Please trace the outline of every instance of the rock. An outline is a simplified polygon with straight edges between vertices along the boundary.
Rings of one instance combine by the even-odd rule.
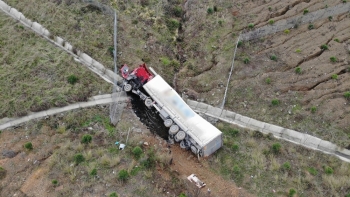
[[[147,142],[142,143],[146,146],[148,146],[150,144]]]
[[[18,154],[14,151],[10,150],[3,150],[2,153],[3,156],[8,158],[12,158],[16,156]]]

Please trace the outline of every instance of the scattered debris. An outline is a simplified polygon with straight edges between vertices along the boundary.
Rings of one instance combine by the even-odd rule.
[[[120,150],[124,150],[124,149],[126,145],[124,144],[120,144],[119,149]]]
[[[144,142],[143,145],[148,146],[150,144],[148,142]]]
[[[186,178],[191,182],[194,182],[198,188],[201,188],[207,185],[206,184],[204,182],[200,181],[198,177],[194,174],[192,174]]]

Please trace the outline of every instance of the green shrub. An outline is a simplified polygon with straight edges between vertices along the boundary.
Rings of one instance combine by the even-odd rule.
[[[308,9],[304,9],[303,13],[304,15],[310,12],[309,11]]]
[[[292,188],[291,190],[290,188],[288,195],[289,197],[293,197],[296,193],[296,190]]]
[[[320,48],[323,50],[328,50],[328,45],[324,44],[323,46],[322,44]]]
[[[95,167],[92,171],[91,169],[90,176],[96,176],[97,174],[97,169]]]
[[[308,171],[311,175],[315,176],[319,173],[318,172],[315,168],[311,167],[307,169],[309,170]]]
[[[302,72],[300,67],[296,67],[295,70],[296,75],[297,74],[301,74],[301,72]]]
[[[214,12],[217,12],[218,10],[217,6],[214,6],[213,8]]]
[[[329,175],[332,174],[333,174],[334,170],[330,167],[329,166],[325,166],[324,169],[325,173]]]
[[[350,99],[350,91],[344,93],[344,96],[346,99]]]
[[[109,197],[117,197],[119,196],[115,193],[117,192],[114,192],[110,194]]]
[[[250,61],[250,59],[248,58],[244,58],[243,62],[246,64],[248,64]]]
[[[333,17],[331,16],[329,16],[328,19],[330,21],[332,21]]]
[[[74,157],[74,162],[77,164],[81,163],[85,161],[85,158],[82,154],[78,153],[80,154],[76,154]]]
[[[268,7],[268,10],[271,11],[272,11],[272,7]]]
[[[275,21],[271,19],[267,22],[272,25],[272,23],[273,25]]]
[[[335,38],[334,41],[339,43],[341,41],[337,38]]]
[[[346,197],[350,197],[350,193],[349,193],[344,196]]]
[[[270,78],[266,78],[265,81],[268,85],[269,84],[271,83],[271,79]]]
[[[138,24],[138,20],[132,20],[132,24],[138,25],[136,24]],[[112,48],[113,50],[113,47]]]
[[[24,144],[24,147],[28,150],[32,150],[33,148],[33,146],[31,142],[28,142]]]
[[[232,169],[233,173],[236,175],[240,173],[241,171],[241,170],[238,165],[234,165]]]
[[[225,133],[226,133],[231,136],[234,137],[238,136],[239,132],[237,129],[227,128],[226,130],[225,128]]]
[[[123,169],[124,170],[119,171],[118,175],[118,179],[122,181],[126,181],[129,177],[129,175],[128,171]]]
[[[133,154],[136,159],[139,159],[143,152],[141,148],[138,146],[136,146],[132,151]]]
[[[279,105],[280,103],[281,102],[277,99],[273,99],[271,102],[272,105],[275,106]]]
[[[171,64],[171,60],[169,58],[165,57],[161,57],[160,59],[163,65],[166,66],[170,65]]]
[[[82,137],[81,142],[82,143],[86,144],[91,143],[92,139],[92,136],[88,134],[86,134]]]
[[[166,24],[170,32],[171,30],[172,32],[179,28],[180,26],[180,22],[175,19],[168,19]]]
[[[290,170],[291,169],[291,165],[290,162],[286,162],[282,165],[282,169],[286,171]]]
[[[242,46],[243,42],[244,41],[238,41],[237,46],[238,48]]]
[[[211,7],[207,9],[207,13],[209,14],[213,14],[214,12],[213,7],[212,9]]]
[[[337,62],[337,58],[333,56],[331,58],[330,56],[330,61],[334,63],[335,62]]]
[[[52,184],[56,186],[58,183],[58,182],[55,178],[53,181],[52,179]]]
[[[284,30],[284,32],[285,34],[289,34],[291,32],[289,31],[291,30],[288,29]]]
[[[301,53],[301,49],[296,49],[296,53]]]
[[[6,176],[7,171],[3,168],[0,166],[0,180],[4,179]]]
[[[317,111],[317,107],[313,106],[312,108],[311,106],[311,112],[314,113]]]
[[[277,61],[277,56],[275,55],[271,55],[270,58],[271,60],[276,61]]]
[[[135,176],[141,169],[141,167],[136,166],[130,171],[130,175]]]
[[[182,193],[178,196],[181,197],[188,197],[183,193]]]
[[[219,20],[218,22],[220,26],[223,26],[224,21],[223,20]]]
[[[78,77],[74,75],[70,75],[70,77],[69,75],[67,79],[68,83],[69,83],[73,85],[79,81]]]
[[[236,152],[237,151],[239,150],[239,145],[235,144],[232,145],[232,150]]]
[[[338,75],[337,74],[333,74],[331,77],[332,79],[337,80],[338,79]]]
[[[313,24],[309,24],[308,29],[310,30],[314,29],[314,25]]]
[[[254,28],[254,24],[253,23],[249,23],[248,26],[250,28]]]
[[[183,11],[181,7],[179,6],[175,6],[173,10],[174,15],[177,17],[182,17]]]
[[[277,154],[280,153],[281,149],[281,144],[279,143],[275,143],[272,145],[272,149],[273,153]]]
[[[344,0],[341,2],[346,3],[347,3],[347,0]]]

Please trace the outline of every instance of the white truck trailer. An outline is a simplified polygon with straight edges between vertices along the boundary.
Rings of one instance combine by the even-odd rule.
[[[159,112],[159,116],[164,120],[164,125],[169,128],[169,140],[171,143],[178,142],[180,143],[180,148],[189,149],[195,154],[204,157],[211,155],[223,145],[222,136],[222,132],[192,110],[169,84],[159,75],[152,70],[153,74],[146,68],[145,64],[144,64],[130,73],[126,73],[127,69],[126,65],[122,67],[122,72],[124,79],[124,81],[122,85],[125,91],[130,91],[140,96],[141,99],[144,100],[147,107],[155,108]],[[140,90],[141,86],[146,92],[146,94]]]

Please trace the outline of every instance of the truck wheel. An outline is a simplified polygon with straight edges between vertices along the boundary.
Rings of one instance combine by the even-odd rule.
[[[169,132],[170,135],[175,135],[179,130],[179,126],[175,124],[174,124],[170,127]]]
[[[175,141],[178,142],[182,140],[186,137],[186,133],[184,131],[180,131],[176,134],[175,139]]]
[[[187,148],[184,140],[183,139],[180,143],[180,147],[183,149],[186,149]]]
[[[125,84],[123,88],[125,90],[123,91],[130,92],[132,89],[132,85],[130,84]]]
[[[167,127],[169,127],[173,124],[173,120],[171,119],[167,119],[164,121],[164,125]]]
[[[148,98],[145,100],[145,104],[147,107],[151,107],[153,102],[152,99]]]
[[[197,154],[198,151],[196,147],[195,146],[191,146],[191,151],[195,154]]]

